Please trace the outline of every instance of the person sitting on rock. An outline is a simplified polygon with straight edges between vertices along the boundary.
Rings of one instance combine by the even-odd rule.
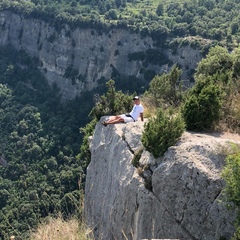
[[[134,105],[131,112],[128,114],[123,114],[115,116],[108,118],[110,119],[101,123],[105,126],[105,127],[110,124],[122,123],[133,122],[137,121],[137,120],[140,115],[141,121],[145,120],[143,118],[143,114],[144,108],[141,104],[140,102],[140,98],[137,96],[133,97]]]

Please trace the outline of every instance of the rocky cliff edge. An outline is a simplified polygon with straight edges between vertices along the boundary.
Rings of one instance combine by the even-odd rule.
[[[132,240],[157,238],[161,239],[166,238],[209,240],[216,240],[221,238],[230,239],[235,230],[233,224],[235,217],[234,210],[227,209],[226,205],[223,200],[222,191],[224,183],[220,173],[224,165],[224,159],[223,150],[231,140],[204,134],[184,133],[175,146],[170,147],[162,158],[154,159],[149,152],[144,150],[139,161],[143,168],[135,168],[132,163],[135,153],[142,148],[141,135],[145,124],[141,122],[111,125],[105,127],[99,122],[96,126],[94,134],[91,140],[91,161],[87,170],[85,194],[85,215],[88,226],[93,230],[96,239],[103,239],[108,240],[115,239],[119,240],[124,239]]]

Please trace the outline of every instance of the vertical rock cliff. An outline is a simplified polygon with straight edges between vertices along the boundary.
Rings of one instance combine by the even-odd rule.
[[[216,240],[221,238],[230,239],[235,229],[233,225],[235,217],[234,211],[227,209],[222,199],[223,180],[220,175],[221,170],[224,164],[224,158],[221,154],[221,150],[230,140],[200,134],[184,133],[176,145],[169,148],[163,158],[155,159],[144,150],[139,161],[145,167],[136,169],[132,164],[136,152],[142,148],[141,139],[143,128],[143,122],[134,123],[110,125],[105,127],[98,123],[91,141],[91,150],[92,158],[87,170],[85,194],[85,215],[88,226],[93,230],[96,239],[111,240],[131,239],[136,240],[153,238],[166,239],[173,239]]]
[[[193,49],[188,46],[184,46],[178,49],[174,56],[169,49],[158,49],[153,40],[149,37],[142,37],[140,34],[131,32],[126,29],[112,29],[107,32],[95,29],[85,29],[80,28],[72,29],[66,24],[57,28],[51,24],[38,19],[27,18],[23,16],[7,11],[0,11],[0,46],[12,45],[17,49],[23,49],[31,56],[38,57],[42,64],[40,68],[50,84],[56,83],[60,89],[63,99],[71,99],[78,95],[83,91],[88,91],[92,90],[98,86],[101,79],[109,80],[114,72],[125,76],[126,77],[132,76],[143,79],[146,72],[153,71],[157,74],[167,71],[171,68],[172,64],[179,64],[183,70],[183,79],[186,80],[192,70],[196,68],[197,64],[201,59],[201,54],[198,49]],[[157,62],[147,64],[137,57],[133,60],[128,60],[131,54],[145,53],[150,50],[162,53],[157,58],[169,59],[167,64],[161,65]],[[131,81],[128,85],[131,86]]]

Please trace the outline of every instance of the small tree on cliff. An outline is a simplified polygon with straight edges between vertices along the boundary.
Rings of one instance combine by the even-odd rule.
[[[221,114],[221,97],[222,93],[221,88],[212,81],[210,77],[203,80],[197,82],[191,90],[190,90],[182,107],[182,113],[188,130],[206,130],[211,128],[220,120]]]
[[[155,158],[156,158],[164,154],[164,153],[169,147],[174,145],[179,137],[181,136],[185,129],[185,125],[180,113],[175,113],[171,110],[165,111],[165,113],[162,109],[158,109],[157,115],[149,120],[145,125],[143,134],[142,135],[142,142],[147,151],[151,152]]]
[[[175,107],[179,106],[183,97],[182,85],[180,79],[182,72],[175,64],[169,73],[167,74],[157,75],[155,76],[150,83],[150,85],[149,90],[144,94],[150,97],[151,97],[155,106],[160,107],[172,106]]]
[[[239,132],[240,117],[239,113],[240,103],[239,105],[240,86],[239,82],[240,74],[239,68],[240,64],[240,49],[236,48],[230,54],[227,49],[219,46],[215,46],[217,47],[211,48],[205,59],[202,59],[199,63],[195,75],[195,83],[185,99],[183,106],[183,114],[188,130],[206,130],[212,128],[228,128],[232,131]]]
[[[131,108],[133,95],[129,95],[125,94],[121,91],[116,91],[115,84],[114,80],[109,80],[106,84],[108,89],[106,93],[101,96],[96,96],[96,99],[95,106],[90,113],[90,116],[95,117],[98,121],[102,116],[111,115],[116,115],[125,112],[129,112]]]

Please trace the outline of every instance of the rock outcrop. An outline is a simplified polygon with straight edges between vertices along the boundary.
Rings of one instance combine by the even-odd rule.
[[[149,239],[214,240],[222,238],[230,239],[234,232],[234,224],[235,215],[234,211],[227,208],[223,200],[222,190],[224,183],[220,173],[224,165],[224,159],[223,150],[230,140],[208,135],[185,132],[175,146],[170,147],[162,158],[156,159],[147,151],[143,151],[139,161],[143,168],[136,169],[132,163],[135,153],[142,148],[141,137],[144,125],[141,121],[133,123],[111,125],[104,127],[98,123],[91,141],[91,161],[87,170],[85,194],[85,215],[88,226],[93,230],[96,239],[110,240],[115,239],[126,239],[131,240]]]
[[[157,49],[153,40],[149,37],[143,37],[136,33],[132,33],[126,29],[113,29],[106,33],[96,29],[85,29],[80,28],[72,29],[66,24],[56,28],[51,24],[38,19],[27,18],[9,11],[0,11],[0,46],[12,45],[17,49],[24,49],[30,56],[39,58],[42,64],[40,68],[50,84],[56,83],[60,89],[63,99],[71,99],[81,94],[82,91],[91,91],[99,85],[99,80],[104,79],[107,81],[111,78],[113,72],[129,77],[132,76],[143,79],[146,72],[153,71],[157,74],[169,71],[172,64],[179,64],[183,71],[183,80],[187,80],[190,72],[194,70],[202,57],[199,49],[194,49],[188,46],[183,46],[176,51],[173,56],[170,49]],[[135,53],[145,53],[148,49],[152,50],[156,49],[162,52],[163,58],[169,60],[167,65],[159,65],[158,62],[146,65],[142,60],[138,59],[129,61],[129,55]]]

